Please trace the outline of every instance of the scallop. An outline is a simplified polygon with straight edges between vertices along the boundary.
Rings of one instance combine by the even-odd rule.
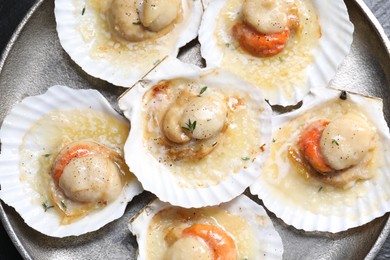
[[[0,158],[0,177],[1,185],[0,198],[15,209],[29,226],[46,235],[54,237],[63,237],[82,234],[93,231],[122,216],[129,201],[136,195],[142,192],[142,187],[124,161],[123,147],[129,130],[129,122],[114,110],[103,96],[97,90],[77,90],[62,86],[53,86],[44,94],[25,98],[22,102],[16,104],[4,120],[0,132],[2,144],[2,152]]]
[[[132,127],[125,148],[125,159],[131,170],[141,182],[145,189],[157,195],[160,200],[184,207],[198,207],[218,204],[229,200],[241,194],[261,173],[263,162],[268,153],[268,148],[271,141],[271,110],[258,89],[252,85],[223,70],[217,69],[200,69],[195,66],[183,63],[174,58],[165,61],[142,81],[120,98],[119,105],[125,115],[131,122]]]
[[[119,0],[55,0],[55,14],[58,35],[62,46],[72,59],[86,72],[92,76],[105,80],[115,85],[125,87],[131,87],[151,69],[167,56],[176,57],[180,48],[196,37],[201,17],[203,11],[200,0],[168,0],[164,1],[150,0],[135,0],[131,1]]]
[[[225,68],[253,83],[260,88],[271,105],[277,105],[288,106],[297,104],[313,88],[327,86],[350,49],[354,28],[349,19],[347,9],[343,1],[336,1],[326,2],[319,0],[284,0],[278,1],[258,0],[216,0],[209,3],[203,16],[199,33],[199,40],[201,44],[201,54],[205,58],[207,66]]]
[[[129,221],[129,228],[132,233],[137,236],[139,260],[146,259],[261,259],[282,259],[283,251],[282,241],[271,220],[264,209],[243,194],[231,201],[217,206],[194,209],[187,209],[171,205],[156,199],[148,205],[136,216]]]
[[[388,152],[390,148],[389,129],[384,118],[382,100],[330,88],[313,90],[303,101],[302,107],[292,112],[275,116],[273,120],[273,139],[270,155],[266,161],[263,173],[259,179],[250,187],[250,191],[260,197],[268,209],[273,212],[286,223],[300,229],[307,231],[317,231],[338,232],[362,225],[386,213],[390,209],[389,174],[390,159]]]

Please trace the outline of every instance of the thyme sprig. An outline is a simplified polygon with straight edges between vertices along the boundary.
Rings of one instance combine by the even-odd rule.
[[[196,121],[191,122],[191,118],[190,120],[189,118],[188,123],[186,123],[186,126],[182,126],[182,129],[191,133],[191,135],[194,131],[196,127]]]

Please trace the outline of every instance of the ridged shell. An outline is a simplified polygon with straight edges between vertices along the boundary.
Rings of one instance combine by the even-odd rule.
[[[252,75],[243,76],[248,68],[248,64],[236,67],[233,67],[233,62],[244,60],[248,63],[252,59],[259,61],[263,58],[256,58],[238,51],[230,31],[225,28],[219,28],[217,22],[223,9],[231,2],[243,2],[240,0],[216,0],[210,2],[204,13],[199,33],[199,40],[201,44],[201,54],[206,59],[207,66],[216,67],[222,67],[230,70],[257,85],[262,89],[267,100],[273,105],[280,105],[284,106],[293,105],[301,101],[310,89],[317,87],[326,87],[331,79],[335,76],[337,70],[345,57],[349,52],[352,41],[354,27],[349,18],[347,9],[344,2],[340,0],[327,2],[320,0],[304,1],[312,2],[317,13],[321,30],[321,35],[317,47],[304,51],[311,53],[314,58],[310,65],[300,68],[292,75],[288,69],[296,64],[304,62],[303,57],[285,70],[287,76],[280,76],[275,70],[278,66],[284,62],[288,61],[292,53],[284,55],[283,52],[275,57],[264,59],[263,63],[267,66],[272,68],[273,75],[262,76],[264,72],[259,69]],[[228,48],[235,48],[234,61],[224,59]],[[229,20],[234,20],[240,10],[233,10],[229,9],[226,13]],[[269,77],[275,80],[268,83],[271,87],[265,85],[264,80],[269,80]],[[305,25],[305,20],[301,22]],[[286,83],[282,81],[287,79]]]
[[[60,217],[54,209],[45,211],[41,201],[35,201],[41,197],[38,192],[26,181],[21,181],[20,170],[21,155],[19,150],[25,135],[38,119],[54,110],[60,109],[90,108],[96,111],[104,112],[117,119],[122,121],[126,120],[113,109],[105,98],[97,90],[77,90],[62,86],[53,86],[44,94],[25,98],[22,102],[16,104],[4,120],[0,132],[2,147],[0,158],[0,181],[1,185],[0,198],[6,203],[15,209],[29,226],[46,235],[54,237],[76,236],[99,229],[106,224],[121,217],[125,210],[127,202],[131,201],[134,196],[142,192],[142,188],[139,182],[136,180],[126,185],[122,193],[116,200],[104,207],[90,213],[86,216],[68,225],[60,225]],[[37,158],[33,158],[29,164],[31,165],[30,174],[37,175]],[[28,149],[35,150],[42,149],[31,143]]]
[[[261,244],[264,249],[260,252],[256,252],[260,259],[282,259],[283,251],[283,244],[280,236],[273,226],[272,222],[263,207],[254,202],[245,195],[241,195],[231,201],[213,207],[224,209],[230,214],[239,216],[246,220],[250,225],[257,239],[256,243]],[[174,207],[168,203],[161,202],[160,200],[156,199],[148,205],[137,215],[130,220],[129,225],[129,229],[137,238],[139,250],[138,260],[146,259],[148,230],[150,224],[154,216],[159,212],[165,209]]]
[[[129,55],[138,48],[138,43],[130,43],[122,46],[113,39],[101,48],[113,49],[112,54],[96,50],[95,44],[97,35],[105,35],[101,37],[111,38],[109,30],[100,27],[107,27],[106,22],[105,14],[98,14],[92,7],[88,0],[55,0],[55,15],[58,35],[62,46],[72,59],[86,72],[92,76],[98,78],[105,80],[115,85],[125,87],[131,87],[140,79],[160,60],[167,56],[176,57],[180,48],[197,36],[198,29],[202,13],[202,8],[200,0],[190,1],[186,0],[182,0],[183,11],[182,15],[183,19],[179,23],[175,25],[172,31],[151,43],[151,49],[145,49],[141,52],[137,51],[138,55],[134,57]],[[174,41],[169,46],[165,46],[170,41]],[[103,19],[100,25],[97,19]],[[110,0],[105,0],[100,3],[106,2]],[[118,56],[122,58],[114,58]],[[142,57],[141,61],[138,57]]]
[[[296,120],[299,116],[332,100],[339,100],[341,90],[329,89],[314,89],[303,101],[302,107],[295,111],[273,117],[274,141],[271,147],[271,154],[276,153],[277,169],[273,171],[269,171],[268,165],[274,162],[273,156],[268,157],[263,174],[250,188],[251,193],[261,198],[267,208],[274,213],[286,223],[300,229],[307,231],[314,231],[339,232],[368,223],[374,219],[381,216],[390,210],[390,192],[388,188],[390,184],[390,157],[388,152],[390,148],[390,140],[389,129],[383,115],[383,110],[382,100],[351,93],[347,93],[347,102],[358,108],[370,121],[376,129],[379,139],[377,143],[383,149],[378,152],[379,163],[374,178],[359,181],[351,188],[342,191],[342,187],[335,190],[326,185],[316,186],[310,196],[305,195],[303,199],[294,199],[296,196],[282,187],[306,183],[305,178],[291,179],[287,182],[286,176],[290,174],[291,161],[287,157],[287,146],[296,142],[296,133],[305,125]],[[279,141],[275,136],[280,129],[288,129],[289,135],[285,141]],[[297,122],[293,125],[298,125],[299,129],[286,124],[290,122]],[[302,193],[304,188],[296,188],[294,193]],[[312,120],[321,118],[320,116],[312,115]],[[329,201],[326,196],[331,196],[336,199]],[[319,184],[313,182],[309,180],[310,185]],[[332,109],[331,105],[327,105],[327,110]],[[268,173],[273,172],[272,177]]]
[[[203,70],[191,65],[182,63],[174,58],[166,60],[148,76],[154,80],[144,79],[119,99],[119,105],[125,115],[131,122],[131,130],[125,146],[125,159],[131,170],[141,182],[144,189],[150,191],[158,196],[160,200],[184,207],[199,207],[218,204],[232,199],[240,194],[260,175],[263,163],[268,153],[271,133],[271,110],[269,106],[264,100],[260,91],[252,85],[229,73],[218,69],[207,69]],[[249,164],[247,169],[240,168],[237,172],[233,173],[233,169],[225,169],[229,172],[228,177],[214,185],[210,185],[203,183],[194,187],[186,187],[179,184],[179,178],[173,174],[169,167],[160,163],[150,152],[144,142],[144,126],[143,115],[144,109],[142,100],[145,93],[161,80],[167,80],[181,78],[192,80],[206,86],[218,85],[222,92],[224,88],[231,88],[242,91],[242,93],[251,93],[252,98],[251,102],[255,103],[259,110],[257,120],[262,127],[258,131],[259,141],[265,145],[265,150],[257,154],[255,160]],[[253,137],[247,136],[248,140]]]

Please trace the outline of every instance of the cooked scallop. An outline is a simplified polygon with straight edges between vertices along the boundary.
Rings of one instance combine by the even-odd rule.
[[[327,86],[329,82],[334,76],[337,69],[349,51],[352,40],[353,26],[349,19],[347,9],[343,1],[336,1],[326,2],[319,0],[280,0],[276,1],[264,0],[216,0],[209,3],[202,18],[201,26],[199,32],[199,40],[201,44],[201,53],[208,67],[221,67],[229,70],[255,84],[260,88],[271,105],[277,105],[288,106],[297,104],[308,93],[311,88]]]
[[[274,127],[273,142],[271,148],[271,153],[266,162],[263,174],[251,188],[251,192],[258,195],[263,201],[267,208],[272,211],[285,222],[299,229],[310,231],[322,231],[337,232],[364,224],[385,213],[390,204],[387,186],[390,180],[387,176],[390,161],[386,151],[390,148],[389,130],[383,115],[381,100],[333,89],[317,89],[310,93],[308,97],[303,100],[303,106],[297,110],[289,113],[275,116],[273,121]],[[289,207],[289,211],[284,210]]]
[[[242,193],[261,173],[262,163],[268,153],[271,124],[271,110],[259,90],[252,85],[227,72],[217,69],[207,69],[203,70],[176,60],[166,60],[148,76],[155,80],[145,79],[121,97],[119,105],[125,115],[133,124],[125,148],[126,162],[145,188],[158,196],[160,200],[184,207],[198,207],[217,204],[231,199]]]
[[[357,165],[374,149],[375,143],[375,133],[368,123],[366,119],[353,114],[345,114],[331,121],[325,128],[321,136],[320,144],[320,148],[328,165],[335,171],[345,170],[349,168]]]
[[[135,0],[131,1],[123,0],[77,0],[73,1],[61,0],[55,0],[55,16],[57,24],[57,30],[61,44],[70,57],[85,71],[92,76],[105,80],[115,85],[126,87],[131,87],[151,69],[167,56],[176,57],[180,48],[196,37],[202,13],[202,8],[200,0],[167,0],[163,1],[155,0]]]
[[[122,191],[123,187],[122,172],[125,174],[126,169],[120,169],[116,161],[121,161],[121,156],[114,151],[104,146],[94,142],[83,140],[71,143],[63,148],[55,159],[52,168],[51,173],[55,182],[69,200],[84,203],[101,203],[105,204],[114,201]]]
[[[270,219],[263,208],[244,195],[242,195],[229,202],[217,206],[195,209],[188,209],[172,206],[157,199],[150,203],[136,216],[129,221],[129,229],[136,236],[139,248],[138,260],[147,259],[258,259],[262,258],[271,259],[282,259],[283,249],[282,240],[274,228]]]
[[[142,191],[142,187],[130,171],[124,161],[123,146],[129,130],[128,122],[113,110],[105,98],[95,90],[76,90],[61,86],[53,86],[44,95],[28,97],[14,107],[4,121],[0,132],[2,143],[2,152],[0,158],[1,199],[17,211],[29,226],[46,235],[56,237],[79,235],[96,230],[122,216],[128,202]]]

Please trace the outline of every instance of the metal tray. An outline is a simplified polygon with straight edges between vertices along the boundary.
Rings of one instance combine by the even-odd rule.
[[[54,0],[39,0],[24,19],[5,50],[0,65],[0,120],[2,121],[13,105],[27,96],[43,93],[49,87],[56,84],[62,84],[77,88],[95,88],[107,97],[116,108],[116,98],[126,89],[113,86],[106,82],[93,78],[81,70],[69,57],[60,46],[55,27]],[[45,236],[27,226],[13,208],[0,202],[0,216],[6,230],[22,257],[28,259],[135,259],[137,247],[136,241],[127,228],[127,221],[141,208],[154,197],[151,193],[145,192],[138,196],[128,205],[124,216],[118,220],[107,225],[98,231],[77,237],[71,237],[59,239]],[[350,17],[355,26],[354,39],[351,51],[342,65],[331,85],[357,92],[383,98],[386,119],[390,123],[390,44],[381,27],[362,0],[345,0],[349,11]],[[390,231],[389,213],[363,226],[335,234],[315,232],[304,232],[288,226],[270,212],[271,217],[282,238],[285,248],[284,259],[364,259],[373,259],[381,247]],[[195,39],[179,54],[183,60],[199,64],[203,62],[199,56],[199,45]],[[251,198],[261,204],[261,201],[252,196]]]

